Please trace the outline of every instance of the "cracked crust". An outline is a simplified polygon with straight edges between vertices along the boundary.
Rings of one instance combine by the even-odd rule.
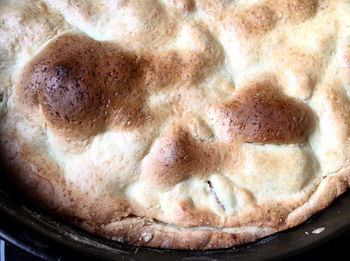
[[[350,151],[349,18],[350,8],[346,1],[309,0],[281,1],[274,5],[269,0],[253,2],[190,0],[111,1],[47,0],[19,2],[5,1],[0,6],[0,161],[8,168],[8,175],[29,198],[88,231],[125,243],[175,249],[209,249],[224,248],[246,243],[297,225],[328,205],[350,186]]]

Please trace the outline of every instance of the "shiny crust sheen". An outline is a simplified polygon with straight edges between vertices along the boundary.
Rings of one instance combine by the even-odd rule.
[[[217,249],[243,244],[297,225],[328,205],[350,186],[350,33],[349,4],[346,0],[240,1],[182,0],[115,1],[46,0],[42,1],[4,1],[0,6],[0,163],[7,168],[9,176],[27,196],[58,215],[87,230],[114,240],[131,244],[174,249]]]

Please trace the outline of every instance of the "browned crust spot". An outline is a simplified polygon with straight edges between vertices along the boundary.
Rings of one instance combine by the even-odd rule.
[[[219,126],[230,139],[238,139],[244,142],[250,142],[273,143],[280,144],[297,143],[303,141],[307,135],[313,122],[311,109],[307,105],[302,103],[291,97],[285,96],[272,86],[270,82],[262,82],[244,89],[236,94],[232,101],[222,105],[217,108],[218,122]]]
[[[151,151],[144,165],[145,175],[146,180],[153,186],[162,187],[171,187],[193,175],[199,177],[203,177],[203,174],[210,172],[210,170],[215,169],[222,161],[218,152],[218,148],[213,145],[196,140],[184,129],[175,127],[163,136]]]
[[[27,110],[32,110],[41,106],[45,118],[56,132],[71,136],[85,138],[104,130],[107,126],[126,128],[130,129],[139,127],[152,118],[144,105],[147,96],[158,89],[169,85],[173,86],[187,82],[197,82],[203,75],[207,60],[200,56],[200,54],[188,53],[183,57],[179,57],[175,51],[162,52],[152,56],[148,54],[141,57],[110,43],[96,41],[87,36],[79,34],[66,33],[53,40],[42,50],[24,67],[17,83],[17,93],[21,104],[25,105]]]
[[[265,33],[273,28],[277,21],[273,11],[267,6],[261,5],[253,5],[241,11],[236,12],[233,15],[231,10],[225,19],[224,23],[227,30],[232,31],[239,35],[246,36],[244,37],[255,35],[260,35],[261,33]]]
[[[134,79],[138,77],[138,62],[137,57],[122,50],[117,46],[112,46],[94,40],[86,36],[77,34],[64,34],[51,42],[29,63],[24,67],[19,83],[19,88],[23,103],[30,107],[41,105],[44,115],[53,128],[61,130],[81,136],[94,134],[104,128],[104,121],[112,114],[117,114],[125,111],[124,107],[128,106],[128,111],[139,111],[140,96],[133,96],[135,86]],[[124,113],[123,118],[138,119],[138,115],[132,114],[132,117],[128,117],[128,113]]]
[[[318,0],[284,0],[282,6],[280,10],[282,16],[286,21],[299,22],[303,22],[308,19],[314,16],[317,10],[318,2]]]
[[[170,85],[171,86],[183,84],[190,84],[198,83],[209,69],[211,68],[212,62],[204,55],[191,53],[187,53],[181,56],[174,51],[164,53],[160,53],[148,58],[148,62],[144,64],[144,83],[148,89],[152,90]]]

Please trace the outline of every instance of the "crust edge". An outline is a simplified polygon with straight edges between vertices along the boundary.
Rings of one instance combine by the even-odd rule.
[[[94,232],[102,235],[110,239],[115,239],[130,244],[173,249],[215,249],[231,247],[246,243],[252,242],[258,239],[301,224],[314,214],[328,206],[338,197],[346,191],[350,186],[350,167],[345,167],[338,171],[325,177],[318,186],[316,190],[312,195],[309,200],[302,205],[291,212],[282,224],[277,227],[254,227],[226,228],[214,230],[207,228],[182,229],[171,225],[160,223],[149,223],[143,219],[139,218],[128,218],[124,220],[110,223],[99,230]],[[123,236],[124,240],[120,240]]]
[[[40,205],[54,212],[70,222],[92,233],[98,234],[110,239],[133,245],[172,249],[194,250],[227,248],[251,242],[261,238],[298,225],[305,221],[312,215],[326,207],[335,199],[346,191],[350,186],[350,166],[345,167],[324,177],[314,192],[306,202],[289,213],[282,223],[275,226],[249,226],[220,228],[216,227],[202,227],[184,228],[150,219],[134,216],[131,208],[124,209],[122,202],[118,205],[125,210],[120,213],[121,208],[110,205],[111,209],[108,213],[112,216],[107,220],[119,220],[113,222],[108,221],[102,226],[79,217],[77,213],[85,216],[85,210],[80,213],[74,210],[77,206],[70,201],[65,195],[69,185],[59,178],[59,173],[53,171],[47,180],[37,173],[27,170],[26,165],[29,161],[19,153],[19,148],[13,138],[2,136],[0,140],[0,148],[10,146],[15,150],[11,155],[4,155],[8,160],[6,164],[10,169],[14,167],[11,172],[13,176],[8,178],[13,180],[27,196]],[[68,200],[62,205],[58,204],[52,189],[47,185],[50,181],[56,184],[61,191],[55,191],[63,199]],[[115,211],[120,212],[117,216],[114,215]],[[45,172],[42,166],[40,169]]]

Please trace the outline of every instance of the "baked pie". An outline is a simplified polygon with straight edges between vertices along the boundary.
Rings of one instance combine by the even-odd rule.
[[[297,225],[328,205],[350,186],[350,4],[348,0],[263,0],[259,1],[199,0],[107,0],[99,1],[65,0],[25,1],[5,0],[0,3],[0,143],[1,157],[8,170],[9,176],[27,196],[58,215],[91,232],[125,243],[175,249],[208,249],[225,248],[249,242]]]

